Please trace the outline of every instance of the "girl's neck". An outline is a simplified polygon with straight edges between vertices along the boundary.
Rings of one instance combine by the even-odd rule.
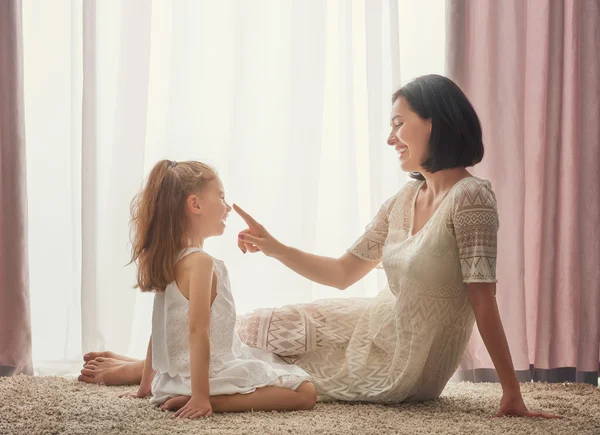
[[[190,248],[198,248],[203,249],[204,241],[204,237],[197,237],[191,238],[191,236],[188,240],[187,247]]]

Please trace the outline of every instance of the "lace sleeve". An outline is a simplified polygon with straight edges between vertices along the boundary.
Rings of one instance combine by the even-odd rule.
[[[488,181],[477,179],[470,179],[458,187],[455,199],[455,209],[452,224],[456,239],[458,248],[463,278],[464,283],[496,283],[497,234],[499,223],[495,196]]]
[[[365,261],[381,261],[383,247],[388,233],[389,215],[396,201],[398,193],[383,204],[374,218],[367,226],[362,236],[357,239],[354,244],[346,251]]]

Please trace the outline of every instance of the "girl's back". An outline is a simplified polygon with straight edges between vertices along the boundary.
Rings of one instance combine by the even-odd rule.
[[[176,276],[177,280],[170,283],[163,292],[156,292],[154,299],[152,325],[153,347],[153,368],[158,371],[168,373],[172,375],[190,376],[190,342],[189,307],[186,271],[184,267],[178,267],[188,255],[198,252],[207,255],[201,248],[188,248],[180,255],[176,269]],[[230,288],[227,270],[221,261],[213,258],[213,265],[214,275],[212,295],[210,340],[211,352],[211,368],[217,368],[221,359],[231,355],[236,318],[235,306]],[[178,286],[177,281],[182,282],[182,289]]]

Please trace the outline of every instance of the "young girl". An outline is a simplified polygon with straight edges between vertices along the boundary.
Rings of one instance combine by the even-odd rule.
[[[242,344],[235,330],[236,312],[225,265],[205,252],[202,247],[206,238],[223,234],[230,207],[225,200],[223,186],[215,171],[205,164],[193,161],[179,162],[163,160],[152,169],[145,188],[132,202],[133,247],[131,260],[138,265],[137,287],[146,292],[155,291],[151,336],[144,367],[142,381],[138,391],[127,395],[141,398],[152,394],[151,403],[161,405],[161,409],[177,410],[175,417],[192,418],[211,415],[215,412],[227,412],[312,409],[315,404],[317,393],[306,372],[296,366],[286,364],[274,354]]]

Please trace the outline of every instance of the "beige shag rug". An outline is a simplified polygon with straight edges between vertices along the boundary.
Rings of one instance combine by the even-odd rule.
[[[561,420],[548,420],[512,418],[493,419],[489,417],[496,412],[500,397],[499,384],[449,383],[440,399],[426,403],[389,405],[337,403],[319,403],[314,410],[304,412],[223,414],[200,420],[174,420],[171,413],[161,411],[150,405],[147,400],[119,399],[118,394],[132,389],[85,384],[64,378],[15,376],[0,379],[0,435],[91,434],[142,434],[146,435],[207,434],[344,434],[500,434],[505,435],[520,434],[546,434],[600,435],[600,390],[592,386],[576,384],[523,384],[522,388],[526,402],[530,408],[556,413],[566,417]]]

